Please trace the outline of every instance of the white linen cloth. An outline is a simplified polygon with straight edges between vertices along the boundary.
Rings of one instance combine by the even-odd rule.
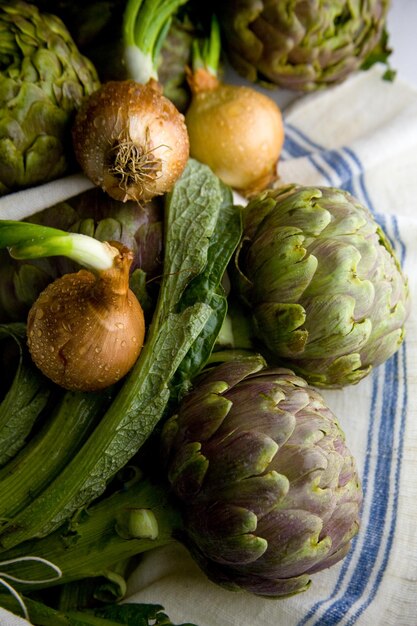
[[[336,391],[324,391],[323,395],[338,418],[346,434],[347,442],[357,461],[365,493],[361,529],[347,557],[341,563],[312,577],[313,583],[307,592],[287,599],[275,600],[224,590],[207,580],[182,546],[174,545],[147,553],[129,581],[127,601],[162,604],[173,623],[191,622],[199,626],[374,626],[415,626],[417,611],[417,364],[417,309],[412,305],[405,343],[397,354],[357,385]],[[398,80],[393,83],[383,82],[379,68],[353,76],[341,85],[299,100],[284,112],[286,139],[279,172],[283,182],[341,187],[349,191],[370,208],[390,238],[408,276],[412,302],[417,303],[417,90]],[[56,202],[56,193],[69,196],[81,192],[89,184],[80,176],[67,179],[64,193],[59,181],[50,185],[54,192],[53,200],[48,202],[49,192],[46,186],[0,199],[0,216],[19,219],[40,209],[39,193],[45,206]],[[0,625],[14,625],[0,613]]]
[[[0,607],[0,626],[27,626],[28,621]]]
[[[350,448],[357,460],[365,494],[361,529],[346,559],[332,568],[313,576],[311,588],[305,593],[283,600],[264,599],[239,592],[226,591],[207,581],[182,547],[174,546],[147,555],[129,581],[129,601],[162,603],[174,623],[189,621],[200,626],[374,626],[415,626],[417,611],[417,364],[417,309],[412,306],[405,343],[398,353],[357,385],[323,394],[343,427]],[[382,80],[379,68],[353,76],[340,86],[300,99],[285,112],[286,139],[279,173],[283,182],[343,187],[370,208],[390,238],[409,278],[412,302],[417,303],[417,90],[402,82],[389,83]]]

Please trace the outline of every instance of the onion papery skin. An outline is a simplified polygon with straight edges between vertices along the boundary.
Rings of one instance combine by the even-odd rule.
[[[75,155],[86,176],[114,199],[125,202],[129,200],[146,201],[170,191],[184,169],[189,156],[189,140],[184,118],[171,101],[162,94],[162,89],[158,82],[152,79],[144,85],[131,80],[108,82],[86,99],[77,114],[73,127],[73,143]]]
[[[58,385],[72,391],[95,391],[110,386],[122,378],[133,366],[143,346],[145,331],[144,313],[140,304],[128,285],[129,270],[133,257],[131,251],[117,243],[111,243],[120,250],[112,268],[95,274],[85,269],[64,275],[48,285],[30,309],[27,322],[28,347],[34,362],[43,373]]]
[[[272,99],[249,87],[225,84],[215,79],[208,80],[204,75],[204,70],[197,70],[189,81],[193,94],[192,100],[185,117],[190,141],[190,156],[208,165],[217,176],[225,183],[246,196],[259,192],[277,179],[277,166],[284,140],[284,132],[281,111]]]

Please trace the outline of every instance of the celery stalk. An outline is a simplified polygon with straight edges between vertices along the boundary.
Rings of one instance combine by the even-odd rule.
[[[60,529],[40,540],[35,540],[8,551],[2,558],[9,560],[18,560],[13,566],[3,566],[4,571],[21,579],[33,581],[29,584],[19,583],[18,587],[20,592],[50,587],[85,578],[102,576],[111,578],[114,563],[174,541],[173,536],[182,526],[181,518],[177,508],[171,504],[164,488],[143,479],[127,489],[109,496],[93,506],[72,525],[67,533]],[[62,577],[45,583],[45,565],[32,561],[19,561],[19,557],[25,557],[28,553],[32,557],[42,557],[61,570]],[[157,535],[150,537],[142,519],[137,520],[142,511],[153,516]],[[44,580],[37,585],[35,580]]]
[[[91,432],[106,405],[110,402],[111,392],[102,393],[81,393],[67,392],[63,394],[53,412],[43,427],[6,466],[0,470],[0,519],[5,520],[10,519],[31,502],[55,477],[72,458],[79,447]]]

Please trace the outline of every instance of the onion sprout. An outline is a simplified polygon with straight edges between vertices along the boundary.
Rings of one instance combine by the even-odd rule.
[[[123,24],[123,33],[125,60],[130,78],[145,85],[150,79],[158,80],[157,65],[158,54],[171,24],[172,16],[181,5],[185,4],[188,0],[128,0],[124,13]]]
[[[218,72],[221,50],[220,30],[217,19],[213,16],[209,36],[201,42],[195,40],[193,47],[192,68],[188,68],[187,77],[192,94],[192,100],[185,117],[190,143],[190,153],[192,157],[208,165],[221,180],[245,196],[249,196],[267,187],[277,179],[277,165],[283,144],[284,132],[281,111],[272,99],[251,87],[226,84],[218,79]]]
[[[83,234],[66,232],[50,227],[10,220],[0,220],[0,248],[7,248],[12,257],[19,260],[40,258],[60,255],[65,256],[89,269],[98,271],[110,269],[113,265],[115,256],[119,254],[118,250],[106,242],[102,242]]]

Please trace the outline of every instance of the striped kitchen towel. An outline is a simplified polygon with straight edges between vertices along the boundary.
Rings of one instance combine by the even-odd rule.
[[[345,560],[327,571],[314,575],[310,589],[303,594],[282,600],[271,600],[223,590],[208,582],[181,547],[173,546],[148,555],[131,578],[129,586],[130,600],[162,603],[174,622],[189,621],[201,626],[374,626],[415,626],[417,622],[417,370],[417,310],[414,306],[407,324],[407,338],[399,352],[355,387],[322,392],[346,432],[347,442],[357,460],[365,494],[361,530]],[[301,99],[285,112],[286,140],[279,172],[283,182],[343,187],[368,206],[389,236],[409,278],[412,302],[417,301],[417,91],[402,82],[387,83],[381,79],[379,69],[356,75],[340,86]]]
[[[127,601],[161,603],[174,623],[191,622],[200,626],[416,626],[417,619],[417,310],[412,305],[405,342],[398,353],[356,386],[322,393],[345,431],[349,447],[357,459],[365,496],[361,530],[344,562],[313,576],[313,583],[307,592],[287,599],[273,600],[225,590],[209,582],[181,545],[174,545],[148,553],[129,580]],[[378,68],[354,76],[341,85],[300,99],[284,112],[286,139],[279,171],[282,181],[310,185],[330,185],[344,188],[369,207],[390,238],[409,278],[412,303],[417,302],[417,91],[403,82],[383,82]],[[0,213],[3,218],[22,218],[88,188],[91,184],[81,175],[0,199]],[[0,624],[11,624],[5,613],[0,611]]]

